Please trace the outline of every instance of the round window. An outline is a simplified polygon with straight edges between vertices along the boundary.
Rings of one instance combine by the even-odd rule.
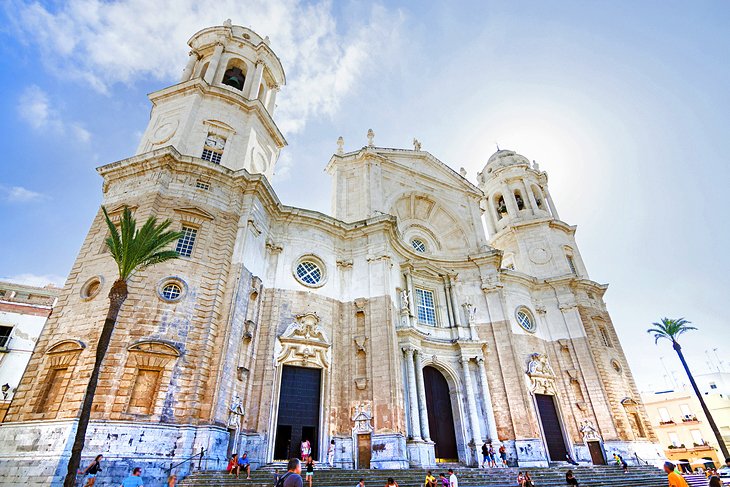
[[[84,285],[81,290],[81,295],[82,299],[87,300],[93,299],[100,291],[102,283],[100,277],[93,277],[87,281]]]
[[[518,323],[522,328],[531,333],[535,331],[536,325],[533,317],[531,313],[525,308],[519,308],[516,313],[516,318]]]
[[[179,299],[182,293],[182,289],[178,284],[174,283],[169,283],[164,286],[162,290],[162,294],[165,299],[172,301]]]
[[[296,266],[296,277],[303,283],[312,286],[318,286],[322,280],[323,274],[318,264],[310,260],[303,260]]]
[[[424,253],[426,250],[426,246],[425,244],[422,240],[415,238],[411,240],[411,244],[414,249],[415,250],[420,253]]]

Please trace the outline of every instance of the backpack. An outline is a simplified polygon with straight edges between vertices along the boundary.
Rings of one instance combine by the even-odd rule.
[[[285,479],[289,477],[291,474],[291,472],[287,472],[287,473],[280,477],[277,482],[275,486],[276,487],[283,487]]]

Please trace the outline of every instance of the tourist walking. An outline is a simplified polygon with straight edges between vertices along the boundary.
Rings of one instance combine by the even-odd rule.
[[[238,463],[238,454],[233,454],[230,460],[229,461],[227,468],[229,475],[231,475],[235,474],[237,480],[239,477],[240,467]]]
[[[309,487],[312,487],[313,477],[314,473],[314,469],[315,463],[311,455],[308,455],[306,463],[306,478]]]
[[[104,455],[100,454],[95,457],[95,458],[87,467],[81,474],[87,476],[86,483],[83,485],[86,487],[90,487],[94,486],[96,479],[98,473],[102,470],[100,466],[100,462]]]
[[[328,448],[327,459],[328,457],[328,464],[330,468],[334,467],[335,445],[335,441],[336,440],[332,439]]]
[[[686,481],[680,474],[675,471],[676,465],[671,462],[665,462],[663,467],[668,476],[668,487],[689,487]]]
[[[124,479],[120,485],[122,487],[143,487],[143,481],[141,477],[142,469],[136,466],[132,471],[131,475]]]
[[[356,487],[365,487],[365,482],[364,478],[360,478],[360,479]]]
[[[297,458],[291,458],[287,465],[287,472],[279,478],[275,486],[276,487],[303,487],[303,481],[300,475],[301,471],[301,461]]]
[[[450,487],[449,480],[446,476],[446,474],[442,472],[443,473],[439,473],[439,478],[441,482],[441,486],[444,487]]]
[[[495,469],[497,465],[496,460],[496,454],[494,449],[492,445],[490,444],[488,448],[489,466]]]
[[[398,487],[398,483],[396,482],[394,478],[390,477],[387,479],[386,486],[384,487]]]
[[[247,456],[247,452],[244,452],[238,461],[239,471],[242,470],[246,471],[247,476],[246,480],[250,480],[250,461]]]
[[[499,454],[501,459],[502,465],[505,469],[508,465],[507,464],[507,458],[506,449],[504,445],[501,445],[499,449]]]
[[[448,471],[449,475],[449,483],[451,487],[458,487],[458,480],[456,475],[453,469],[449,469]]]
[[[567,485],[569,485],[578,486],[579,484],[577,479],[576,479],[572,470],[568,470],[566,473],[566,481]]]
[[[483,460],[483,468],[487,468],[488,463],[489,451],[489,447],[487,443],[486,442],[482,445],[481,449]]]
[[[311,444],[309,440],[307,439],[303,439],[300,446],[300,450],[301,458],[302,462],[306,462],[307,458],[311,453]]]
[[[431,471],[429,470],[426,475],[424,485],[426,487],[436,487],[436,480],[435,476],[433,476]]]

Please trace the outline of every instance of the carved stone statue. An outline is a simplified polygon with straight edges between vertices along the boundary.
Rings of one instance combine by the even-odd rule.
[[[418,139],[414,138],[413,141],[414,150],[417,151],[421,151],[421,143]]]
[[[555,374],[551,366],[549,365],[547,356],[543,354],[539,353],[534,353],[530,355],[530,360],[528,364],[527,374],[531,376],[535,375],[540,376],[550,376],[554,378]]]
[[[580,423],[580,431],[583,437],[583,441],[596,440],[601,440],[600,436],[597,430],[593,424],[591,420],[585,420]]]
[[[410,293],[408,290],[404,289],[401,292],[401,308],[405,310],[410,308],[409,307],[410,297]]]
[[[473,305],[470,303],[466,303],[462,306],[464,306],[468,323],[474,323],[476,319],[477,308]]]
[[[373,130],[371,129],[369,129],[367,133],[368,145],[368,147],[374,147],[374,140],[375,134]]]
[[[461,167],[459,171],[460,175],[465,178],[466,178],[467,174],[467,172],[465,168],[463,167]]]

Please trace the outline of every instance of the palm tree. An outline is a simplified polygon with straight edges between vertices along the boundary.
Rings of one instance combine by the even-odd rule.
[[[720,447],[724,458],[729,458],[727,447],[697,385],[684,357],[678,339],[679,336],[689,331],[698,329],[696,327],[690,326],[690,322],[682,318],[676,319],[664,318],[659,322],[653,323],[653,328],[648,329],[647,332],[654,335],[656,345],[660,339],[665,339],[671,341],[673,348],[677,353],[701,406],[704,413]]]
[[[77,471],[79,467],[91,410],[102,364],[121,308],[128,296],[128,281],[135,271],[179,257],[177,251],[164,249],[170,244],[181,237],[181,232],[168,231],[171,220],[166,220],[159,224],[154,216],[149,217],[143,226],[138,229],[129,209],[125,206],[119,228],[112,222],[105,208],[101,206],[110,234],[105,241],[107,247],[118,268],[118,276],[111,288],[108,296],[110,302],[108,312],[97,343],[94,367],[89,380],[80,413],[79,421],[63,487],[74,487]]]

